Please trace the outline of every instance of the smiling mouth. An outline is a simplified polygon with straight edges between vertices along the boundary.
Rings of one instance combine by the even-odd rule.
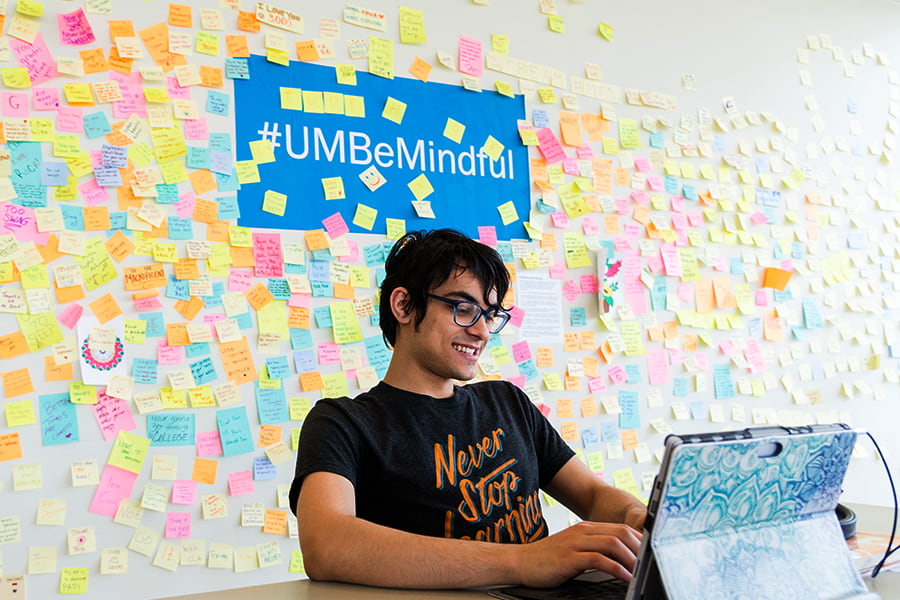
[[[478,352],[477,348],[469,346],[465,346],[457,344],[452,344],[452,347],[459,352],[460,352],[469,356],[477,356]]]

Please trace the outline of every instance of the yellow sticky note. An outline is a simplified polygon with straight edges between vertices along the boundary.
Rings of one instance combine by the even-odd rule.
[[[249,142],[252,157],[254,162],[258,164],[269,163],[275,161],[274,150],[270,140],[266,139],[261,139]]]
[[[497,207],[499,213],[503,224],[508,225],[518,220],[519,218],[513,201],[509,201]]]
[[[507,35],[497,34],[491,34],[491,43],[492,51],[497,54],[501,54],[505,55],[509,54],[509,38]]]
[[[370,74],[389,79],[394,79],[394,53],[393,42],[388,39],[381,38],[374,36],[369,36],[368,70]]]
[[[235,161],[235,169],[238,181],[240,184],[249,183],[257,183],[261,181],[259,172],[256,161],[253,160]]]
[[[407,104],[392,97],[388,97],[386,101],[382,114],[383,117],[398,124],[402,123]]]
[[[284,216],[286,205],[287,195],[270,190],[266,190],[264,194],[262,210],[279,216]]]
[[[367,230],[371,230],[373,228],[375,220],[377,216],[377,210],[362,204],[358,204],[352,223]]]
[[[0,68],[0,75],[5,86],[11,88],[27,88],[31,87],[31,84],[27,69],[24,67]]]
[[[356,315],[352,302],[333,302],[329,305],[332,322],[334,342],[342,344],[362,341],[363,337],[359,319]]]
[[[406,225],[405,220],[402,219],[386,218],[386,235],[387,239],[396,240],[400,239],[402,236],[406,234]]]
[[[434,189],[424,173],[423,173],[408,183],[408,187],[412,192],[417,200],[422,200],[433,193]]]
[[[189,180],[185,165],[181,160],[175,160],[160,164],[160,169],[165,183],[171,185]]]
[[[312,91],[302,90],[303,101],[303,105],[306,112],[311,113],[324,113],[324,99],[321,91]]]
[[[345,116],[364,118],[365,116],[365,106],[363,96],[344,95],[344,111]]]
[[[548,28],[552,31],[558,33],[565,33],[565,28],[564,21],[562,17],[558,15],[548,15]]]
[[[338,84],[347,85],[357,85],[356,70],[355,66],[351,64],[337,64],[335,67],[336,80]]]
[[[602,22],[598,24],[597,33],[604,39],[608,41],[612,41],[614,36],[614,27]]]
[[[423,43],[427,42],[424,25],[423,11],[401,6],[399,9],[400,33],[400,43],[409,44]]]
[[[345,199],[346,198],[342,177],[323,178],[321,181],[323,186],[325,198],[327,200]]]
[[[326,114],[336,114],[341,115],[345,113],[344,102],[344,96],[342,93],[332,92],[323,92],[324,110]]]
[[[135,473],[140,473],[144,461],[151,443],[151,439],[124,431],[119,431],[108,461],[109,464],[126,470]]]
[[[539,141],[536,132],[532,129],[524,128],[520,128],[518,131],[523,145],[528,146],[534,146],[539,145]]]
[[[552,87],[542,87],[537,90],[538,91],[538,95],[542,103],[548,104],[555,103],[558,101],[554,91]]]
[[[87,594],[88,588],[89,569],[86,567],[65,567],[60,569],[59,590],[59,594]]]
[[[303,105],[302,100],[302,92],[299,88],[281,87],[280,88],[281,109],[298,110],[302,110]]]
[[[451,118],[448,118],[443,132],[443,136],[457,143],[460,143],[466,128],[463,124]]]
[[[494,161],[498,160],[505,147],[504,145],[493,137],[489,135],[481,149],[486,154]]]
[[[16,8],[16,12],[23,15],[33,17],[42,17],[44,14],[44,3],[36,0],[18,0]]]
[[[32,399],[17,401],[7,402],[4,407],[7,425],[9,427],[15,427],[33,424],[36,422]]]
[[[500,80],[495,80],[495,90],[502,95],[509,97],[514,97],[514,91],[512,86],[510,83]]]

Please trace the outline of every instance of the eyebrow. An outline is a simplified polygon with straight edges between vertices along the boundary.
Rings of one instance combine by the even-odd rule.
[[[474,297],[467,292],[459,291],[446,292],[446,296],[453,296],[476,304],[481,306],[479,301]],[[502,309],[502,307],[498,302],[493,304],[487,304],[486,309]]]

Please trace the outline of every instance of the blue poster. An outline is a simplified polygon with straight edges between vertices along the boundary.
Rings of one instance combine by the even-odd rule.
[[[385,234],[385,218],[405,220],[406,230],[452,227],[477,238],[477,226],[495,226],[498,239],[523,238],[530,208],[529,163],[527,148],[521,144],[516,121],[525,117],[523,96],[507,97],[491,91],[471,92],[459,86],[401,78],[390,80],[357,71],[355,85],[337,84],[335,68],[294,61],[287,67],[268,62],[264,57],[252,56],[249,60],[251,79],[234,81],[237,161],[252,160],[250,141],[270,140],[275,160],[258,164],[260,182],[242,184],[238,192],[240,227],[299,230],[328,229],[322,221],[339,213],[351,232]],[[430,202],[435,218],[421,218],[411,202],[417,199],[408,184],[423,174],[434,191],[419,199]],[[287,195],[283,216],[262,209],[266,191]],[[378,211],[371,229],[353,223],[359,205]],[[343,197],[327,200],[322,179],[341,178]],[[504,225],[497,207],[511,201],[519,219]],[[444,134],[449,118],[465,127],[458,143]],[[503,146],[495,161],[482,150],[490,135]],[[401,118],[381,116],[388,101],[405,105]],[[282,108],[282,87],[294,95],[294,108]],[[366,185],[360,175],[374,167],[377,176],[368,171]],[[365,116],[347,116],[358,113],[361,102]]]

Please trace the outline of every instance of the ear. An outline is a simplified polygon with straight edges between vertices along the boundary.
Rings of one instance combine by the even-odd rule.
[[[402,287],[397,287],[391,292],[390,299],[390,307],[395,318],[399,324],[408,324],[413,320],[412,311],[409,306],[409,293],[407,289]]]

